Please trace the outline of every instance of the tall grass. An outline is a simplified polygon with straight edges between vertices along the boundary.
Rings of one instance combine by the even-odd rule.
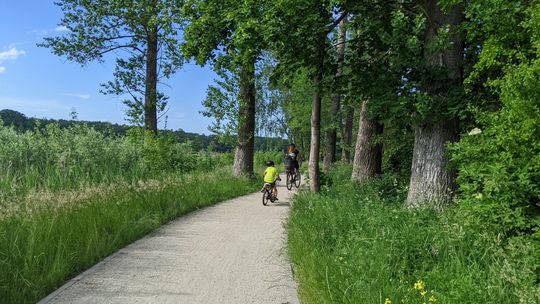
[[[304,193],[295,199],[289,226],[289,252],[295,267],[303,303],[494,303],[539,303],[538,282],[523,280],[531,270],[526,263],[536,257],[533,247],[505,250],[505,245],[499,237],[481,227],[471,225],[461,217],[457,208],[441,212],[429,210],[408,210],[402,206],[406,193],[405,183],[396,176],[389,175],[361,185],[348,182],[350,168],[338,168],[327,178],[332,185],[322,194]],[[518,259],[512,259],[514,254]]]
[[[19,133],[10,128],[0,126],[0,199],[42,189],[54,190],[75,189],[80,186],[121,181],[135,181],[173,172],[188,172],[194,170],[209,170],[220,165],[224,165],[229,161],[218,154],[194,151],[188,143],[174,143],[170,138],[151,136],[139,130],[132,130],[127,137],[107,136],[83,125],[78,125],[68,128],[61,128],[57,125],[49,124],[44,129]]]
[[[233,197],[254,191],[258,187],[252,179],[233,179],[229,174],[229,169],[225,168],[214,172],[201,174],[194,173],[141,183],[120,186],[110,192],[96,193],[82,200],[69,201],[60,203],[52,197],[47,207],[30,214],[22,213],[0,220],[0,303],[32,303],[58,287],[67,279],[94,264],[104,257],[184,213]]]
[[[232,155],[193,151],[189,143],[177,143],[165,136],[156,137],[141,130],[131,130],[126,137],[107,136],[88,127],[79,125],[68,128],[60,128],[56,125],[48,125],[45,129],[20,133],[0,125],[0,303],[33,303],[62,284],[68,279],[115,251],[184,213],[230,198],[258,190],[258,182],[251,179],[231,177]]]

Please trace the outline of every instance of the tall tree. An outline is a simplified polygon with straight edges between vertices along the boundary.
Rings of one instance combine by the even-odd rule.
[[[275,84],[273,89],[277,92],[274,96],[283,113],[283,124],[285,128],[285,133],[288,137],[290,141],[294,142],[304,156],[309,153],[310,123],[311,94],[312,86],[309,72],[305,69],[301,69],[291,77],[286,77],[274,79]]]
[[[408,62],[404,61],[401,54],[410,54],[411,52],[401,50],[405,34],[410,28],[401,28],[406,18],[401,11],[398,1],[375,1],[368,3],[354,2],[348,9],[353,14],[350,22],[352,39],[349,44],[350,53],[349,58],[350,73],[347,77],[350,83],[349,94],[353,104],[357,106],[359,114],[357,138],[354,157],[352,179],[358,181],[364,181],[382,172],[382,138],[383,127],[382,122],[397,117],[396,113],[404,112],[399,108],[398,96],[405,94],[400,91]],[[352,111],[350,111],[348,119],[352,119]]]
[[[360,114],[358,135],[357,137],[355,153],[353,165],[352,179],[361,182],[380,174],[382,170],[382,145],[380,141],[377,137],[382,134],[383,126],[375,119],[369,116],[369,102],[367,100],[363,102]]]
[[[454,102],[458,102],[463,91],[463,69],[464,37],[458,28],[465,19],[461,5],[454,5],[446,9],[442,7],[440,1],[428,0],[420,2],[427,21],[424,52],[425,68],[421,81],[421,88],[425,102],[430,108],[429,115],[433,115],[432,119],[416,124],[415,129],[415,139],[409,191],[407,199],[408,206],[417,206],[427,204],[443,204],[451,201],[454,188],[455,173],[448,168],[448,161],[445,145],[458,139],[458,121],[450,114],[448,110]]]
[[[330,118],[330,126],[326,133],[326,150],[324,158],[323,168],[326,172],[336,159],[337,130],[340,124],[339,114],[340,108],[342,91],[341,87],[345,56],[346,42],[347,30],[346,28],[347,16],[346,13],[340,23],[336,43],[336,71],[333,92],[331,98],[331,105],[329,110]]]
[[[261,35],[261,26],[260,22],[264,9],[264,2],[252,0],[245,1],[197,0],[189,0],[184,7],[190,23],[184,33],[186,41],[181,48],[188,57],[193,57],[199,65],[204,65],[211,62],[217,70],[224,69],[238,74],[240,86],[238,96],[239,103],[238,110],[237,140],[233,170],[234,176],[253,175],[255,127],[255,106],[256,100],[255,79],[255,65],[265,45]]]
[[[116,69],[113,80],[104,85],[104,94],[128,95],[132,98],[123,101],[129,108],[127,112],[132,122],[144,122],[147,129],[157,133],[157,111],[165,109],[167,98],[157,90],[158,80],[169,77],[182,65],[182,57],[178,49],[178,37],[181,24],[179,10],[184,1],[179,0],[94,0],[90,1],[72,0],[58,0],[57,4],[64,14],[60,24],[69,30],[65,35],[54,37],[47,37],[39,46],[51,48],[56,55],[65,56],[69,60],[85,65],[93,61],[104,61],[107,54],[116,54]],[[117,52],[123,50],[123,55]]]
[[[267,38],[272,51],[280,63],[277,70],[284,74],[293,74],[300,68],[305,68],[309,72],[313,89],[311,112],[311,133],[309,163],[309,171],[310,187],[312,191],[319,191],[321,186],[319,167],[321,139],[321,105],[324,88],[323,79],[327,67],[329,43],[328,35],[338,24],[344,16],[339,17],[336,21],[333,12],[334,7],[332,1],[285,0],[272,3],[266,13],[265,24],[267,31]]]
[[[344,117],[342,128],[341,142],[342,156],[342,160],[346,163],[351,163],[354,157],[353,148],[352,149],[353,143],[353,132],[354,114],[355,110],[353,106],[348,105],[345,107],[343,107]]]

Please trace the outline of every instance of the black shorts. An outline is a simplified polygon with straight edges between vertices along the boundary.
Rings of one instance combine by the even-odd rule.
[[[289,166],[286,169],[288,172],[293,170],[294,169],[300,170],[299,169],[299,165],[298,161],[291,161]]]

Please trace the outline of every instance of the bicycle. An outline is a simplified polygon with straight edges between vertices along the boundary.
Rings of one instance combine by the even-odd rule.
[[[262,198],[262,202],[264,206],[267,206],[269,201],[270,202],[273,203],[277,201],[277,197],[274,196],[273,191],[273,187],[271,183],[265,183],[262,190],[261,191],[263,194]]]
[[[295,168],[287,167],[287,171],[286,184],[287,189],[290,190],[292,189],[293,185],[298,189],[301,183],[301,174],[298,174],[297,170]]]

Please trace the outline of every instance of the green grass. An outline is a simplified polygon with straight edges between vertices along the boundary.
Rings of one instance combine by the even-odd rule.
[[[387,298],[393,303],[428,303],[431,296],[439,303],[538,303],[539,294],[538,282],[522,280],[531,270],[527,268],[527,260],[536,257],[535,252],[526,246],[514,248],[488,231],[468,224],[466,220],[460,216],[458,208],[451,208],[443,212],[428,210],[412,211],[403,207],[406,191],[404,183],[394,176],[384,176],[371,182],[360,185],[347,181],[351,169],[341,167],[327,177],[327,186],[322,194],[304,193],[296,197],[288,228],[289,238],[289,254],[295,266],[295,276],[299,283],[299,292],[303,303],[384,303]],[[419,290],[414,288],[414,284],[421,280],[425,287]],[[517,259],[512,260],[512,254],[518,255]]]
[[[109,187],[102,191],[92,191],[82,199],[78,196],[58,197],[56,201],[54,195],[46,201],[39,203],[44,205],[30,213],[27,207],[20,212],[0,219],[0,303],[34,303],[69,279],[118,249],[140,238],[151,231],[187,212],[227,199],[257,190],[260,183],[253,180],[231,178],[228,168],[213,173],[174,175],[162,179],[131,184],[124,183],[116,187]],[[30,206],[36,202],[19,202]],[[82,187],[79,193],[85,193]]]

